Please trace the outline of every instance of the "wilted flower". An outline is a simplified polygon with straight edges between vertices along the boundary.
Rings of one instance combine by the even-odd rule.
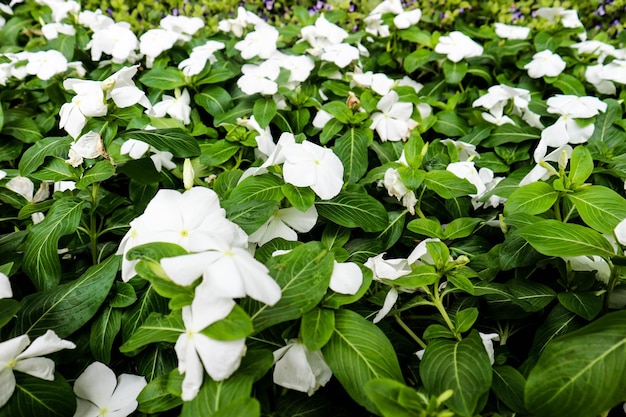
[[[69,158],[66,162],[72,165],[73,167],[77,167],[82,164],[84,159],[94,159],[100,156],[105,156],[104,146],[100,134],[93,131],[91,131],[81,136],[77,141],[72,143],[69,152]]]
[[[99,362],[94,362],[87,367],[74,383],[74,391],[77,397],[77,407],[74,417],[99,417],[103,416],[120,417],[126,417],[135,411],[138,405],[137,398],[139,394],[147,384],[145,377],[131,374],[122,374],[116,378],[115,373],[105,365]]]
[[[274,383],[283,387],[306,393],[310,396],[320,387],[325,385],[329,381],[332,376],[332,372],[326,363],[321,351],[311,351],[302,343],[296,339],[292,339],[287,342],[287,346],[281,348],[273,352],[275,367],[273,374]]]

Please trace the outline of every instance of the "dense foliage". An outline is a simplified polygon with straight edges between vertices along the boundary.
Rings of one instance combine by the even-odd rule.
[[[621,412],[624,400],[626,344],[626,125],[623,120],[626,77],[626,50],[617,37],[584,26],[575,10],[558,7],[535,9],[531,28],[477,20],[471,9],[460,12],[449,31],[418,8],[387,0],[358,13],[332,9],[319,14],[299,6],[279,25],[241,7],[230,17],[163,16],[156,27],[133,26],[68,0],[28,0],[0,6],[0,308],[0,417],[136,415],[229,416],[360,415],[397,416],[601,416]]]

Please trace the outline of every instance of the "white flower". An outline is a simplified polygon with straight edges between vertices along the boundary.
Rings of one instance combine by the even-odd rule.
[[[219,30],[226,32],[231,32],[237,37],[241,37],[243,34],[243,29],[249,25],[255,25],[264,23],[260,17],[253,13],[240,6],[238,9],[237,17],[235,19],[231,19],[221,20],[218,24]]]
[[[596,271],[595,277],[599,281],[608,284],[611,273],[611,269],[606,260],[599,256],[578,256],[576,257],[563,257],[563,260],[568,263],[573,271]]]
[[[329,113],[325,111],[320,109],[316,114],[312,122],[313,126],[319,129],[323,129],[326,124],[334,117]]]
[[[128,139],[122,145],[119,153],[123,155],[127,154],[134,159],[139,159],[150,149],[150,145],[144,142],[134,139]]]
[[[618,242],[622,245],[626,245],[626,219],[624,219],[615,227],[614,232]]]
[[[340,68],[344,68],[350,64],[353,60],[358,60],[359,56],[359,50],[355,47],[351,45],[343,43],[338,44],[328,45],[324,47],[320,57],[324,61],[332,62]]]
[[[275,238],[279,237],[291,241],[297,241],[298,237],[296,231],[303,233],[310,231],[315,225],[317,221],[318,215],[314,205],[304,212],[292,207],[277,210],[261,227],[249,236],[249,242],[256,243],[260,246]]]
[[[217,195],[214,191],[203,187],[194,187],[182,194],[174,190],[161,189],[149,203],[144,213],[130,223],[131,228],[123,238],[117,253],[123,254],[122,277],[124,281],[128,281],[135,275],[134,266],[137,261],[128,261],[125,256],[129,249],[142,244],[152,242],[168,242],[177,244],[189,251],[201,251],[227,244],[243,247],[247,246],[247,237],[241,228],[225,218],[225,211],[220,207]]]
[[[567,10],[561,7],[542,7],[536,10],[536,16],[545,18],[551,22],[558,16],[560,17],[562,25],[567,28],[574,28],[583,27],[583,25],[579,18],[576,10]]]
[[[74,36],[76,33],[75,27],[71,25],[63,23],[48,23],[41,26],[41,30],[44,37],[49,40],[56,39],[60,33],[69,36]]]
[[[275,80],[277,79],[280,71],[280,68],[277,62],[273,61],[265,61],[259,65],[251,64],[243,64],[241,71],[243,75],[238,79],[237,84],[242,91],[249,95],[260,93],[264,95],[274,95],[278,90],[278,86]]]
[[[73,138],[77,138],[80,134],[87,121],[87,117],[99,117],[107,114],[107,106],[104,93],[101,86],[101,82],[88,80],[72,79],[66,79],[63,84],[65,89],[74,91],[78,94],[73,97],[71,102],[63,104],[59,113],[60,118],[59,127],[65,129]]]
[[[483,51],[483,47],[461,32],[457,31],[453,31],[447,36],[441,36],[438,43],[435,47],[434,51],[438,53],[446,55],[448,59],[454,62],[459,62],[464,59],[482,55]]]
[[[352,262],[346,262],[340,263],[334,260],[334,265],[330,281],[329,288],[335,292],[342,294],[347,294],[351,295],[356,294],[363,282],[363,275],[361,270],[358,265]]]
[[[412,103],[399,102],[399,97],[396,91],[391,91],[378,101],[377,108],[381,112],[376,112],[371,115],[372,123],[369,128],[375,129],[382,141],[399,141],[409,136],[410,132],[417,124],[411,117],[413,111],[413,107]]]
[[[204,26],[204,21],[198,17],[190,17],[182,15],[175,16],[173,15],[167,15],[160,22],[160,26],[168,31],[177,35],[179,41],[184,42],[191,40],[191,35],[193,35]]]
[[[359,73],[355,72],[353,75],[353,81],[358,85],[364,87],[371,87],[373,91],[382,96],[384,96],[389,93],[391,89],[395,84],[395,80],[389,78],[386,74],[380,73],[375,74],[369,71],[365,73]]]
[[[38,378],[50,381],[54,380],[54,372],[55,364],[51,359],[40,357],[64,349],[73,349],[76,347],[74,343],[59,338],[54,331],[48,330],[45,334],[35,339],[31,344],[28,336],[24,335],[13,338],[0,343],[0,388],[0,407],[4,406],[14,392],[16,385],[14,370],[25,373]]]
[[[139,46],[139,42],[136,36],[131,30],[129,22],[117,22],[93,33],[92,40],[87,44],[87,49],[91,49],[91,56],[93,61],[100,61],[102,54],[105,53],[111,56],[114,63],[122,64],[126,61],[134,59],[134,52]]]
[[[495,364],[495,352],[493,346],[493,341],[499,341],[500,337],[498,333],[493,333],[487,334],[479,332],[479,336],[480,336],[484,347],[489,357],[491,365]]]
[[[212,305],[203,301],[200,297],[196,297],[190,306],[183,307],[182,312],[185,332],[180,335],[175,345],[175,349],[178,359],[178,369],[181,374],[185,374],[182,386],[182,399],[187,402],[195,398],[202,384],[203,378],[204,369],[214,381],[220,381],[228,378],[237,370],[246,351],[245,339],[240,339],[229,341],[223,341],[215,340],[201,333],[201,331],[217,320],[212,312]]]
[[[503,114],[504,107],[504,103],[499,104],[493,107],[486,113],[482,113],[483,119],[488,122],[496,125],[501,126],[505,124],[515,124],[513,120],[508,116]]]
[[[389,196],[394,196],[408,209],[411,214],[415,214],[415,210],[414,210],[417,200],[413,191],[407,189],[401,178],[397,169],[395,168],[388,168],[385,172],[383,182],[382,180],[382,185],[387,189]]]
[[[605,65],[602,69],[602,79],[615,82],[622,84],[626,84],[626,60],[622,59],[616,59]]]
[[[40,186],[36,193],[34,190],[34,184],[28,177],[16,176],[6,183],[6,188],[24,197],[31,204],[43,201],[49,197],[49,185],[46,181],[41,182]]]
[[[315,65],[314,61],[309,57],[305,55],[295,56],[297,55],[288,55],[278,52],[276,52],[272,57],[272,61],[277,62],[280,67],[290,71],[290,76],[287,84],[293,88],[294,88],[300,83],[305,81],[309,76]]]
[[[538,164],[520,181],[519,186],[526,185],[541,180],[545,181],[551,176],[556,174],[556,172],[552,167],[549,171],[543,164],[547,165],[547,162],[553,162],[564,161],[566,162],[570,159],[573,148],[569,145],[565,145],[556,149],[546,156],[547,146],[546,146],[541,154],[535,151],[535,160]]]
[[[598,92],[604,94],[612,95],[616,94],[616,88],[613,82],[605,78],[607,76],[605,69],[607,67],[600,64],[595,65],[589,65],[585,70],[585,77],[588,82],[594,85]]]
[[[366,25],[365,31],[370,34],[375,36],[386,37],[390,36],[389,26],[384,24],[384,22],[382,19],[382,14],[375,14],[371,13],[363,20]]]
[[[266,59],[270,58],[276,50],[276,41],[277,43],[279,33],[274,27],[267,24],[259,24],[255,27],[255,31],[248,33],[244,39],[235,44],[235,49],[240,50],[242,58],[248,60],[258,56],[259,58]]]
[[[146,112],[150,115],[157,117],[164,117],[166,113],[171,117],[180,121],[186,125],[190,123],[190,116],[191,112],[190,101],[190,96],[187,89],[183,89],[182,94],[179,89],[176,88],[174,97],[167,95],[163,95],[162,100]]]
[[[345,38],[349,36],[345,30],[334,24],[329,22],[322,14],[316,21],[314,26],[306,26],[301,29],[302,40],[308,42],[311,47],[306,51],[315,56],[319,56],[325,47],[342,43]]]
[[[106,99],[111,98],[117,107],[122,108],[126,108],[138,103],[146,108],[150,108],[151,105],[145,94],[145,92],[137,87],[132,79],[138,71],[138,64],[130,67],[124,67],[103,81],[101,87],[106,93]]]
[[[7,298],[12,298],[13,294],[10,282],[8,276],[3,273],[0,272],[0,299]]]
[[[373,271],[373,279],[379,281],[382,279],[394,280],[403,276],[408,275],[412,271],[407,259],[393,259],[385,260],[383,259],[384,253],[369,258],[364,265]],[[393,285],[386,295],[386,296],[382,307],[373,319],[373,323],[377,323],[383,319],[391,310],[397,301],[399,294],[397,289]]]
[[[544,50],[533,55],[533,60],[525,65],[524,67],[528,72],[529,77],[536,79],[545,76],[554,77],[559,75],[566,67],[565,61],[558,55],[549,50]]]
[[[28,56],[28,63],[26,66],[26,70],[29,74],[34,75],[43,80],[48,80],[57,74],[65,72],[68,68],[68,62],[64,55],[58,51],[54,50],[50,50],[46,51],[42,51],[30,53]]]
[[[179,285],[191,285],[198,277],[203,276],[202,285],[209,289],[211,294],[215,297],[228,298],[241,298],[247,296],[269,305],[274,305],[281,297],[281,290],[279,286],[269,274],[267,267],[258,261],[246,250],[239,247],[230,247],[223,245],[219,248],[203,252],[169,258],[161,259],[161,265],[170,278]]]
[[[217,51],[225,48],[225,44],[217,41],[209,40],[203,45],[194,47],[189,57],[181,62],[178,66],[186,76],[191,76],[199,74],[205,67],[207,62],[213,64],[218,59],[213,55]]]
[[[258,134],[255,138],[257,145],[256,153],[261,155],[265,159],[273,152],[276,146],[272,137],[271,130],[269,126],[264,129],[260,127],[253,114],[250,118],[237,118],[237,124],[243,126],[252,131],[256,131]]]
[[[454,174],[458,177],[467,180],[476,187],[477,192],[469,195],[472,199],[472,204],[475,209],[483,206],[484,202],[480,201],[482,197],[497,185],[497,183],[503,178],[494,178],[494,172],[488,168],[481,168],[477,171],[473,161],[463,161],[461,162],[454,162],[449,164],[446,169]],[[487,205],[497,206],[504,200],[496,196],[490,198]]]
[[[84,159],[92,159],[106,155],[101,137],[99,133],[91,131],[80,137],[77,141],[72,143],[69,152],[69,158],[66,162],[70,164],[74,167],[77,167],[82,164]]]
[[[137,396],[147,384],[145,377],[131,374],[122,374],[116,378],[115,373],[105,365],[99,362],[92,362],[74,382],[74,391],[77,397],[77,407],[74,417],[126,417],[135,411],[138,405]]]
[[[286,182],[298,187],[305,187],[309,186],[321,199],[326,200],[333,198],[340,192],[343,185],[343,178],[344,168],[342,163],[331,149],[325,148],[308,141],[298,144],[294,144],[283,149],[283,153],[285,160],[283,167],[283,177]]]
[[[332,376],[332,372],[326,363],[321,351],[311,351],[302,343],[296,339],[292,339],[287,342],[287,346],[281,348],[273,352],[275,365],[273,376],[274,383],[283,387],[306,393],[310,396],[320,387],[325,385],[329,381]]]
[[[82,25],[87,27],[94,32],[104,29],[109,26],[114,24],[114,21],[108,16],[104,15],[100,9],[94,11],[96,12],[87,10],[80,12],[78,18],[78,22]]]
[[[159,56],[163,52],[172,48],[178,39],[178,35],[176,33],[160,28],[155,29],[151,29],[145,32],[139,39],[139,49],[141,54],[145,55],[146,59],[146,68],[152,68],[155,58]]]
[[[595,97],[570,95],[557,95],[547,100],[547,111],[554,114],[567,115],[573,118],[589,118],[597,115],[601,112],[605,112],[607,108],[607,104]]]
[[[522,40],[527,38],[530,32],[530,28],[523,26],[508,25],[501,23],[495,23],[495,29],[496,35],[501,38],[515,40]]]
[[[458,153],[458,161],[466,161],[472,158],[479,157],[479,153],[476,150],[476,146],[462,141],[449,139],[441,140],[441,143],[446,145],[450,144],[454,146]]]
[[[413,25],[417,24],[420,20],[423,12],[419,9],[415,9],[410,11],[402,12],[395,17],[393,21],[395,26],[399,29],[406,29]]]

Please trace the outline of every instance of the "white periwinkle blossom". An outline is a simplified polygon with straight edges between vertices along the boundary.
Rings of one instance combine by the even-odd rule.
[[[411,130],[417,126],[417,122],[411,119],[413,108],[413,103],[399,102],[398,93],[392,90],[383,97],[377,104],[377,108],[381,112],[376,112],[371,115],[372,123],[369,127],[376,131],[383,142],[388,141],[399,141],[408,138]]]
[[[438,53],[446,55],[449,60],[455,62],[460,62],[461,60],[482,55],[483,51],[483,47],[471,39],[471,38],[459,31],[453,31],[447,36],[441,36],[438,43],[435,47],[434,51]]]
[[[618,242],[622,245],[626,245],[626,219],[624,219],[615,227],[614,232],[615,235]]]
[[[383,260],[384,252],[374,257],[369,258],[364,265],[373,271],[373,279],[378,281],[387,280],[395,280],[401,277],[409,274],[412,270],[407,259],[400,258]],[[392,285],[386,296],[382,307],[373,319],[374,324],[380,322],[391,310],[395,304],[399,296],[398,289]]]
[[[332,376],[332,371],[325,361],[322,352],[318,350],[314,351],[309,350],[303,343],[296,339],[292,339],[287,342],[287,345],[273,352],[275,366],[273,374],[273,380],[276,384],[286,388],[306,393],[310,396],[318,389],[326,384]]]
[[[209,40],[205,44],[194,47],[189,57],[181,62],[178,67],[187,76],[191,76],[199,74],[203,70],[207,63],[214,64],[217,60],[214,54],[217,51],[225,48],[225,44],[219,41]]]
[[[270,60],[257,65],[255,64],[244,64],[241,69],[243,75],[237,80],[237,84],[242,91],[247,94],[250,95],[257,93],[264,95],[272,95],[277,93],[278,89],[278,85],[276,81],[280,72],[280,67],[276,61]]]
[[[50,381],[54,380],[54,374],[55,364],[51,359],[42,357],[41,356],[56,352],[65,349],[75,349],[75,343],[59,338],[54,331],[48,330],[45,334],[36,338],[32,343],[27,335],[18,336],[0,343],[0,388],[0,407],[4,406],[13,394],[16,386],[14,371],[19,371],[38,378]]]
[[[29,74],[34,75],[43,80],[50,80],[54,75],[64,73],[68,68],[68,62],[64,55],[58,51],[54,50],[49,50],[47,51],[32,52],[27,55],[28,59],[28,62],[26,66],[26,70]]]
[[[500,177],[495,177],[492,170],[484,167],[477,170],[473,161],[462,161],[460,162],[454,162],[449,164],[446,169],[461,179],[465,179],[477,188],[477,192],[469,195],[472,199],[472,204],[475,209],[482,207],[496,207],[505,201],[505,199],[493,194],[486,202],[481,199],[496,186],[504,178]]]
[[[167,114],[171,117],[180,121],[186,125],[190,123],[191,108],[190,105],[190,96],[187,89],[183,89],[182,93],[177,87],[174,96],[166,95],[164,94],[160,102],[155,104],[152,108],[146,111],[147,114],[156,117],[163,117]]]
[[[234,45],[235,49],[239,50],[242,58],[248,60],[257,57],[264,59],[270,58],[277,50],[276,44],[279,34],[276,28],[263,22],[262,24],[257,24],[254,31],[247,34],[245,38]]]
[[[259,16],[254,13],[247,10],[243,7],[239,6],[238,9],[237,17],[233,19],[229,19],[221,20],[218,24],[218,29],[225,32],[230,32],[239,38],[243,35],[243,30],[249,25],[255,25],[265,23]]]
[[[91,131],[81,136],[77,141],[72,143],[69,152],[69,159],[65,161],[74,167],[78,167],[83,163],[84,159],[94,159],[100,156],[105,156],[104,146],[100,134],[94,131]]]
[[[533,112],[528,108],[531,100],[530,91],[525,89],[512,87],[502,84],[489,87],[488,92],[477,99],[472,104],[473,107],[484,107],[488,109],[490,113],[483,113],[483,118],[491,123],[498,124],[498,121],[507,120],[513,123],[511,119],[503,115],[503,110],[510,100],[514,100],[511,114],[522,117],[525,122],[534,127],[543,128],[538,115]]]
[[[387,189],[389,195],[397,198],[401,202],[403,206],[407,208],[411,214],[415,215],[415,206],[417,203],[417,199],[413,190],[409,190],[404,183],[397,168],[389,168],[385,171],[384,178],[380,183]]]
[[[260,246],[275,238],[282,238],[289,241],[298,241],[298,236],[296,232],[304,233],[310,231],[315,225],[317,221],[318,215],[314,205],[304,212],[292,207],[277,210],[263,225],[249,236],[249,242],[256,243]]]
[[[497,36],[504,39],[517,40],[522,40],[527,38],[530,33],[530,28],[523,26],[508,25],[501,23],[495,23],[495,31]]]
[[[136,56],[135,51],[139,46],[139,42],[136,36],[133,32],[128,22],[112,22],[106,23],[101,27],[94,31],[91,41],[87,44],[86,49],[91,49],[91,57],[93,61],[100,61],[103,53],[111,56],[111,60],[115,63],[121,64],[127,61],[136,61]]]
[[[246,351],[245,339],[239,339],[227,341],[215,340],[201,333],[202,330],[223,317],[217,317],[212,310],[213,306],[201,297],[196,297],[190,306],[183,307],[182,313],[185,330],[179,337],[175,345],[175,349],[178,359],[178,369],[180,373],[185,375],[182,384],[182,399],[187,402],[195,398],[203,382],[205,370],[213,380],[220,381],[228,378],[237,370]]]
[[[7,275],[1,272],[0,273],[0,299],[7,298],[12,298],[13,294],[11,286],[10,281]]]
[[[126,417],[135,411],[138,405],[137,398],[139,394],[147,384],[145,377],[131,374],[122,374],[116,378],[115,373],[107,366],[99,362],[94,362],[88,366],[76,380],[73,388],[77,398],[77,408],[73,417]]]
[[[528,76],[535,79],[540,78],[545,76],[552,77],[558,76],[566,67],[565,61],[558,55],[549,50],[544,50],[533,55],[532,61],[526,64],[524,67],[528,72]]]
[[[120,149],[120,154],[124,155],[128,154],[132,159],[141,159],[147,151],[151,152],[150,158],[154,165],[156,170],[159,172],[164,168],[171,170],[176,168],[176,164],[172,161],[173,155],[170,151],[161,151],[146,143],[135,139],[127,139]]]
[[[360,268],[356,263],[350,262],[341,262],[334,261],[334,265],[330,280],[329,288],[336,293],[354,295],[359,289],[363,282],[363,274]]]

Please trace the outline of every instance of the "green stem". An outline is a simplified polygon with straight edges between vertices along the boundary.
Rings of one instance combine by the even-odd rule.
[[[559,221],[562,221],[562,217],[561,213],[560,204],[561,199],[560,194],[553,207],[554,207],[555,219]]]
[[[426,347],[426,343],[413,332],[400,317],[397,313],[394,317],[398,323],[405,331],[421,348],[425,349]]]
[[[415,207],[415,211],[419,218],[426,218],[426,217],[421,210],[421,204],[422,198],[426,190],[426,187],[422,187],[422,189],[416,205]]]
[[[432,304],[440,313],[444,321],[450,330],[460,342],[461,336],[459,335],[446,310],[444,306],[443,307],[442,297],[440,297],[438,286],[439,282],[436,282],[434,286],[434,291],[431,297],[432,299]]]
[[[91,188],[91,202],[89,231],[89,235],[91,252],[92,262],[94,265],[97,264],[98,260],[97,239],[98,235],[97,226],[97,221],[95,213],[97,202],[97,196],[99,187],[99,183],[94,183]]]

